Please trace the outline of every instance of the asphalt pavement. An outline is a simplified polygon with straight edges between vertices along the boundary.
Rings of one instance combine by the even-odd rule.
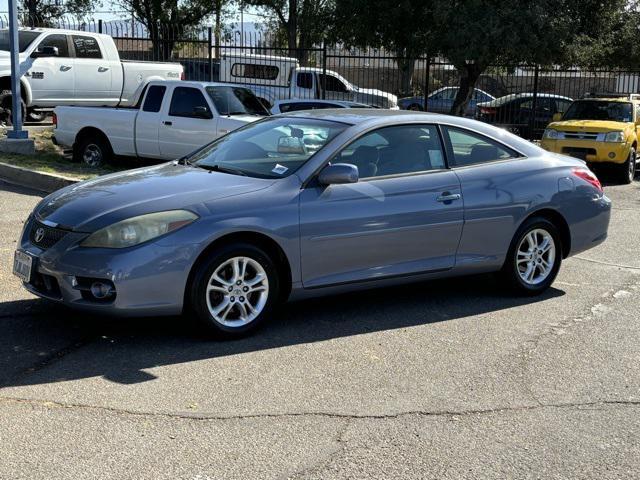
[[[39,193],[0,183],[0,479],[181,479],[190,480],[276,478],[364,478],[485,479],[494,478],[613,479],[640,478],[640,184],[605,187],[615,206],[608,240],[601,246],[565,261],[554,287],[540,298],[519,298],[506,294],[491,275],[434,282],[288,304],[254,337],[231,342],[214,342],[202,338],[187,320],[178,317],[116,320],[75,313],[29,295],[11,273],[12,257],[23,221],[41,197]]]

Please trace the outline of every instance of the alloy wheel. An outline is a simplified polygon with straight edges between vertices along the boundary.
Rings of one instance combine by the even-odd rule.
[[[86,146],[84,151],[83,158],[84,163],[92,167],[96,167],[101,165],[103,161],[103,153],[101,149],[98,145],[91,143]]]
[[[543,229],[539,228],[530,231],[523,237],[518,246],[516,256],[516,268],[521,280],[528,285],[535,286],[545,281],[549,276],[553,270],[556,257],[556,247],[555,242],[551,234]]]

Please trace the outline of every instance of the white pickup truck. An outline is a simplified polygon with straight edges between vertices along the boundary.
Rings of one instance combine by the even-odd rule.
[[[74,159],[92,166],[98,166],[111,160],[114,155],[121,156],[168,160],[177,159],[186,155],[230,131],[269,115],[268,111],[249,89],[243,86],[218,83],[153,81],[148,84],[138,108],[58,107],[54,109],[54,142],[64,148],[72,148]]]
[[[398,109],[398,96],[380,90],[359,87],[351,83],[334,71],[308,67],[301,67],[296,58],[251,54],[224,54],[220,62],[220,81],[246,84],[270,109],[278,99],[320,99],[350,101],[387,109]]]
[[[143,62],[121,61],[114,40],[108,35],[89,32],[57,29],[35,28],[19,30],[19,52],[23,109],[35,120],[52,107],[63,105],[109,106],[129,106],[136,103],[143,88],[150,80],[183,80],[183,67],[178,63]],[[10,121],[11,100],[10,79],[9,30],[0,28],[0,107],[5,110],[4,120]]]

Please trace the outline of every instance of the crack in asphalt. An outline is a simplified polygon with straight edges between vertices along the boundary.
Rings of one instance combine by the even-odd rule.
[[[257,419],[274,419],[306,417],[359,420],[377,420],[396,419],[411,416],[434,417],[457,417],[531,411],[554,408],[560,409],[575,408],[617,406],[640,406],[640,400],[605,400],[586,402],[545,403],[504,407],[498,407],[482,409],[454,410],[437,410],[431,411],[415,410],[386,414],[355,414],[317,411],[245,414],[221,416],[217,415],[201,415],[189,413],[145,412],[112,407],[83,404],[76,404],[53,401],[14,397],[0,397],[0,403],[22,404],[50,408],[56,408],[76,410],[101,411],[107,413],[137,417],[152,417],[170,419],[198,421],[223,421]]]
[[[618,264],[592,259],[580,256],[574,256],[570,258],[597,264],[607,266],[624,269],[635,271],[640,271],[640,267],[636,266]]]

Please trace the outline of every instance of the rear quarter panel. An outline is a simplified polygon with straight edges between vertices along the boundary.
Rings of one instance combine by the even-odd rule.
[[[129,61],[122,61],[123,79],[123,85],[120,104],[122,106],[130,106],[135,104],[139,98],[144,87],[148,82],[158,80],[171,80],[175,81],[180,80],[183,69],[182,65],[175,63],[134,62]]]

